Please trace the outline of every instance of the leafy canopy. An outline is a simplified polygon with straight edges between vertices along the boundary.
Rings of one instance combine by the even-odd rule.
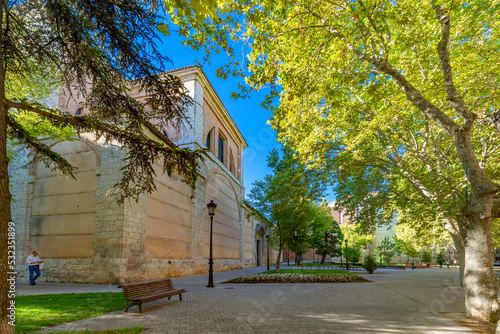
[[[261,216],[270,229],[271,241],[278,246],[278,259],[285,243],[297,232],[300,236],[307,231],[318,216],[318,208],[316,204],[323,195],[325,190],[325,184],[319,172],[308,168],[299,161],[289,149],[284,148],[280,154],[277,150],[272,150],[268,157],[268,165],[272,170],[272,174],[266,175],[263,180],[255,182],[248,196],[248,202],[255,209],[254,214]],[[306,240],[297,240],[297,246],[301,245]]]

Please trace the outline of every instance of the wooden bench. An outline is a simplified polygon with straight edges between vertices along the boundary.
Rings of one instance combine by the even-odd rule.
[[[122,288],[127,302],[127,307],[125,313],[132,306],[137,304],[139,308],[139,312],[142,313],[141,303],[148,302],[168,297],[168,299],[175,295],[179,295],[180,302],[182,299],[182,293],[186,293],[186,289],[174,289],[170,279],[159,279],[155,280],[123,284],[119,285],[118,288]]]

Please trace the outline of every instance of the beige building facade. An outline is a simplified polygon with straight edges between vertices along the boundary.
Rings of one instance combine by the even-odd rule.
[[[153,125],[147,134],[158,140],[171,140],[176,146],[194,149],[208,147],[210,151],[200,166],[195,190],[181,182],[174,173],[170,176],[161,173],[161,165],[155,163],[157,192],[142,195],[138,202],[128,201],[121,205],[117,204],[117,196],[110,191],[121,178],[120,170],[124,163],[124,149],[118,144],[99,141],[89,134],[82,134],[72,142],[53,143],[52,149],[64,157],[78,169],[77,180],[69,179],[38,164],[12,171],[12,180],[14,188],[13,220],[16,224],[17,260],[19,279],[26,280],[25,259],[35,248],[47,262],[41,280],[61,282],[118,283],[206,273],[208,269],[210,222],[206,204],[213,200],[217,205],[213,227],[214,263],[216,271],[262,265],[267,250],[265,226],[250,215],[251,208],[241,204],[244,197],[243,175],[243,151],[248,145],[202,70],[193,66],[170,72],[182,79],[195,103],[188,108],[186,122],[165,126]],[[61,89],[59,108],[74,114],[85,115],[88,111],[83,102]],[[140,101],[148,98],[135,87],[131,87],[131,95]]]

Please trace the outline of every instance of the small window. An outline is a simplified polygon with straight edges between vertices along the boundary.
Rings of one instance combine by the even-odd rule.
[[[211,141],[211,131],[207,134],[206,141],[206,146],[209,150],[210,149]]]
[[[82,109],[80,108],[78,108],[75,114],[77,116],[81,115],[82,111]]]
[[[234,175],[236,176],[235,171],[235,167],[233,155],[231,150],[230,155],[230,172]]]
[[[224,141],[225,141],[223,137],[219,133],[218,142],[218,158],[223,164],[224,162]]]

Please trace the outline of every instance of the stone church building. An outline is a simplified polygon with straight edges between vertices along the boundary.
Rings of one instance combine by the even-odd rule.
[[[40,280],[60,282],[118,283],[208,273],[210,220],[206,206],[212,199],[217,205],[213,228],[214,260],[215,271],[255,266],[265,264],[267,244],[264,224],[249,216],[250,208],[242,204],[244,197],[243,151],[248,145],[202,70],[194,66],[167,72],[181,78],[195,103],[187,111],[188,123],[163,128],[153,125],[148,135],[158,140],[170,139],[176,146],[194,148],[208,147],[210,152],[201,165],[195,191],[174,175],[161,174],[161,165],[157,164],[156,193],[142,195],[139,202],[127,201],[122,205],[117,204],[116,197],[108,191],[119,181],[124,154],[121,146],[97,141],[90,135],[83,134],[71,142],[54,143],[52,148],[78,168],[77,181],[65,177],[38,164],[12,171],[13,197],[12,218],[16,225],[17,269],[20,281],[27,280],[26,257],[37,249],[46,263]],[[59,108],[74,114],[85,114],[88,110],[83,102],[61,90]],[[131,93],[134,98],[144,101],[145,95],[132,86]]]

